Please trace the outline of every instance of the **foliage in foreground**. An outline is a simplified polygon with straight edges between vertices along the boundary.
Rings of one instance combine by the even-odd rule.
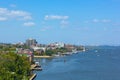
[[[27,61],[27,57],[18,55],[14,53],[12,53],[2,54],[4,53],[0,54],[0,80],[28,80],[28,76],[30,71],[30,65],[28,59]]]

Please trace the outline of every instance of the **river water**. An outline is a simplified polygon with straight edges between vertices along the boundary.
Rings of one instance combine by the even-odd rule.
[[[69,56],[60,57],[45,59],[36,58],[35,61],[39,61],[43,69],[42,71],[35,71],[35,73],[37,73],[35,80],[120,80],[120,47],[108,47],[102,46],[104,47],[89,47],[89,49],[87,51],[78,53],[78,54],[69,55]]]

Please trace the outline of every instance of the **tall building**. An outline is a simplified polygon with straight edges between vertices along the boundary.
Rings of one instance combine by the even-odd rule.
[[[31,38],[26,40],[26,44],[27,46],[31,46],[34,45],[34,47],[37,43],[38,42],[34,39]]]

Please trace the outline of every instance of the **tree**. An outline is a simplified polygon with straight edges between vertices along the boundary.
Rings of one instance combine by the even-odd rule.
[[[14,53],[9,53],[5,54],[0,54],[0,80],[22,80],[23,79],[28,80],[28,75],[30,71],[30,64],[28,60],[27,61],[27,57],[18,55]]]
[[[58,52],[55,50],[46,50],[45,54],[46,52],[46,55],[52,56],[52,54],[56,54]]]

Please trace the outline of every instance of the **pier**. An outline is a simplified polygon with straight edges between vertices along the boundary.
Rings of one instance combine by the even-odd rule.
[[[36,68],[31,69],[33,70],[42,71],[42,68],[38,68],[40,67]]]
[[[31,68],[31,71],[33,75],[31,76],[29,80],[34,80],[34,78],[38,75],[34,73],[34,75],[33,72],[34,70],[41,71],[42,69],[40,65],[32,64],[30,70]]]
[[[31,70],[36,70],[41,71],[42,69],[40,65],[31,65]]]
[[[36,74],[33,74],[29,80],[34,80],[34,79],[36,76]]]

